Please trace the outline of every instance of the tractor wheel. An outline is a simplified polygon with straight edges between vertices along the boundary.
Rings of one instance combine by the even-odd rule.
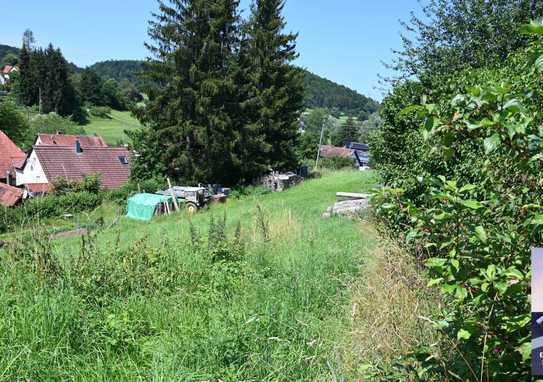
[[[192,202],[188,202],[186,206],[187,212],[192,215],[193,214],[197,213],[198,209],[197,205],[196,204]]]

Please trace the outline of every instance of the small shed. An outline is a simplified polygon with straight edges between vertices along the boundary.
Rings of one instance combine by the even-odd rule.
[[[138,220],[147,221],[151,220],[155,216],[167,214],[168,212],[173,210],[173,200],[171,196],[144,193],[140,193],[133,196],[128,199],[127,212],[127,217]]]

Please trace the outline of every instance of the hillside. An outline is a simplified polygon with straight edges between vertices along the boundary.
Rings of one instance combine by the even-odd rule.
[[[365,120],[372,113],[376,111],[379,106],[377,102],[370,98],[360,94],[353,90],[316,75],[304,69],[299,68],[304,77],[305,95],[305,108],[324,108],[333,109],[341,113],[349,114],[357,117],[361,120]],[[131,60],[110,60],[96,63],[90,67],[100,75],[105,78],[112,78],[118,81],[127,80],[133,83],[138,87],[141,83],[138,78],[137,73],[142,70],[143,61]]]
[[[102,77],[106,79],[112,78],[119,82],[127,80],[138,87],[142,84],[137,74],[143,69],[143,61],[137,60],[109,60],[107,61],[98,62],[89,67],[92,69]]]
[[[361,229],[356,222],[345,219],[320,219],[323,209],[334,201],[336,190],[359,191],[371,189],[374,179],[371,174],[350,171],[330,174],[283,193],[254,196],[214,207],[189,219],[184,213],[143,223],[122,219],[116,228],[96,232],[84,239],[72,238],[48,243],[33,257],[34,240],[23,241],[16,256],[3,256],[10,265],[0,267],[0,304],[3,308],[3,325],[8,328],[0,338],[3,353],[0,364],[4,380],[67,380],[76,376],[80,380],[177,380],[192,381],[215,380],[291,381],[330,380],[330,365],[337,357],[337,347],[350,332],[350,297],[346,287],[359,272],[361,263],[370,257],[376,241],[372,233]],[[47,255],[47,270],[28,263]],[[224,233],[221,221],[224,213],[227,219]]]
[[[306,108],[322,108],[335,109],[343,113],[356,116],[360,120],[365,120],[374,112],[378,109],[379,105],[375,100],[360,94],[353,90],[347,87],[316,75],[304,69],[301,69],[304,74],[304,83],[306,92],[305,97],[305,102]]]
[[[85,133],[91,135],[95,134],[104,138],[108,144],[114,146],[123,143],[128,143],[129,140],[124,131],[140,128],[142,126],[137,119],[132,116],[130,112],[126,111],[119,111],[113,110],[108,118],[102,118],[90,115],[89,123],[84,126]]]
[[[5,56],[10,53],[17,55],[19,54],[19,49],[17,48],[6,45],[4,45],[0,44],[0,64]]]
[[[377,110],[379,105],[376,101],[357,92],[347,87],[316,75],[305,69],[299,68],[304,75],[305,97],[305,108],[327,108],[338,112],[355,116],[360,120],[365,120],[371,114]],[[142,70],[143,65],[143,61],[139,60],[108,60],[95,63],[89,67],[97,72],[101,77],[114,79],[120,82],[126,80],[132,83],[137,87],[141,87],[141,81],[138,77],[138,73]],[[5,45],[0,45],[0,61],[8,53],[18,54],[20,49]],[[71,63],[70,64],[71,69],[75,72],[79,72],[82,69]]]

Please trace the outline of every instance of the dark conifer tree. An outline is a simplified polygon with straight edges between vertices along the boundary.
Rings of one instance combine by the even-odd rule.
[[[103,82],[100,76],[92,69],[87,68],[81,73],[81,77],[79,85],[79,90],[82,101],[101,106],[104,105],[104,97],[102,91]]]
[[[349,116],[344,124],[340,128],[339,133],[334,143],[339,146],[345,145],[351,142],[356,142],[358,137],[358,128],[353,118]]]
[[[16,91],[20,103],[26,106],[30,106],[36,103],[39,95],[36,92],[37,88],[35,85],[35,80],[33,73],[31,62],[31,53],[24,43],[20,52],[19,61],[19,77],[16,86]]]
[[[238,183],[240,176],[240,160],[234,148],[239,139],[237,114],[238,104],[237,90],[233,80],[232,67],[238,42],[239,18],[237,12],[238,0],[160,0],[160,10],[151,23],[150,35],[154,43],[149,47],[154,57],[147,63],[144,75],[146,92],[150,98],[146,108],[140,115],[140,119],[151,126],[152,132],[147,140],[157,146],[155,150],[148,150],[160,156],[160,163],[164,164],[168,175],[191,183],[204,182],[220,182],[224,184]],[[155,162],[141,155],[138,165]],[[147,172],[152,173],[158,170],[150,167]]]
[[[278,169],[292,169],[297,163],[295,148],[298,135],[300,113],[303,107],[303,79],[300,71],[290,64],[297,56],[295,49],[297,35],[284,32],[285,24],[282,14],[284,0],[256,0],[252,7],[252,14],[247,27],[248,37],[249,74],[250,88],[248,94],[252,97],[248,102],[252,110],[249,128],[253,133],[262,134],[265,144],[261,145],[261,149],[268,158],[268,163],[271,168]]]

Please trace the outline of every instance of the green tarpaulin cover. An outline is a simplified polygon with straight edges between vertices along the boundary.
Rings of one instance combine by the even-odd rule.
[[[168,196],[153,194],[141,193],[143,194],[137,194],[133,196],[128,199],[127,213],[127,217],[138,220],[148,221],[152,219],[155,214],[156,206],[162,203],[169,203],[172,201],[172,197]]]

